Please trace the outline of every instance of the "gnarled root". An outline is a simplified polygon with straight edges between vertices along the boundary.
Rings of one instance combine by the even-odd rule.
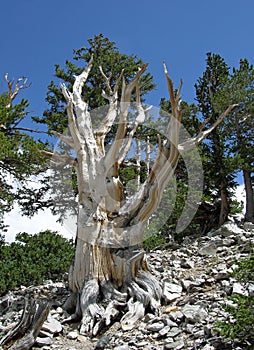
[[[118,292],[110,282],[101,283],[100,287],[98,281],[93,279],[86,283],[82,291],[80,301],[80,305],[82,313],[82,317],[80,333],[83,334],[92,336],[98,334],[101,329],[105,326],[109,326],[114,319],[118,316],[119,312],[118,308],[123,306],[126,304],[127,294]],[[103,301],[108,303],[106,308],[96,302],[100,300],[100,289],[101,287],[104,298],[101,304],[103,304]]]
[[[117,317],[121,317],[120,322],[123,330],[129,330],[135,327],[136,322],[140,319],[144,317],[146,310],[148,309],[156,313],[160,304],[162,290],[158,281],[149,272],[143,271],[131,282],[130,282],[126,292],[121,292],[116,289],[111,282],[104,281],[99,283],[96,279],[91,279],[85,284],[80,297],[80,309],[82,316],[80,333],[84,335],[95,336],[104,328],[109,326]],[[125,311],[127,306],[127,312]]]
[[[152,275],[149,271],[144,252],[132,247],[131,248],[122,250],[114,250],[104,253],[104,258],[99,260],[105,262],[93,270],[97,272],[85,283],[80,293],[73,294],[65,304],[66,311],[70,310],[74,313],[64,322],[81,321],[80,333],[84,335],[95,336],[104,328],[109,326],[117,318],[119,319],[123,330],[128,330],[134,328],[137,321],[142,318],[147,310],[157,313],[160,304],[162,293],[162,289],[159,282]],[[98,246],[96,249],[97,257],[102,255]]]
[[[26,350],[30,349],[34,344],[42,326],[47,317],[49,313],[50,307],[49,303],[41,301],[31,300],[25,299],[25,305],[23,311],[22,316],[18,324],[14,328],[9,331],[9,333],[0,340],[0,348],[14,350]]]
[[[149,272],[143,271],[138,274],[140,275],[134,281],[130,283],[130,287],[128,289],[131,297],[128,302],[128,311],[122,318],[120,322],[123,330],[129,330],[135,327],[135,323],[145,315],[145,311],[148,307],[154,312],[158,312],[158,307],[160,306],[160,302],[162,294],[162,290],[160,284]]]

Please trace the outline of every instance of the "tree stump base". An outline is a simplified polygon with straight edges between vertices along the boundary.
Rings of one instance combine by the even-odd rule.
[[[50,307],[49,303],[45,302],[38,301],[25,299],[25,303],[23,311],[22,316],[18,324],[10,331],[0,340],[0,345],[3,350],[29,350],[34,344],[42,326],[44,322],[47,318],[49,313]]]
[[[122,263],[118,262],[116,275],[119,276],[118,270],[125,264],[125,276],[122,276],[122,284],[120,287],[111,280],[103,278],[92,278],[85,282],[83,287],[80,293],[74,293],[68,298],[63,307],[69,313],[73,312],[71,316],[64,320],[64,322],[73,322],[81,321],[80,332],[81,335],[95,336],[105,328],[108,328],[116,319],[120,321],[123,330],[129,330],[135,327],[136,322],[144,316],[147,310],[156,313],[161,303],[162,291],[161,285],[151,273],[148,268],[144,253],[139,251],[139,254],[135,254],[126,261],[122,256]]]

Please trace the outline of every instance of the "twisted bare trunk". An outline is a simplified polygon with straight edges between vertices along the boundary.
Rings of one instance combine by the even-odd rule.
[[[234,106],[230,106],[210,129],[201,131],[196,136],[179,145],[179,137],[181,120],[180,99],[181,84],[175,93],[165,65],[164,69],[171,101],[172,112],[164,142],[158,137],[158,153],[153,165],[150,168],[150,149],[148,151],[147,163],[150,169],[149,174],[145,182],[140,185],[136,193],[130,198],[125,198],[123,187],[119,177],[119,170],[129,151],[136,131],[139,125],[144,122],[146,112],[141,105],[139,80],[148,65],[142,67],[131,82],[126,84],[121,74],[113,89],[110,85],[110,81],[101,68],[101,72],[106,81],[108,91],[103,93],[103,97],[109,101],[106,115],[97,128],[94,130],[87,103],[82,99],[82,89],[92,66],[92,59],[81,75],[76,77],[72,93],[62,84],[62,91],[67,102],[70,136],[54,133],[75,151],[76,157],[52,154],[53,159],[63,161],[76,167],[78,187],[78,203],[79,207],[75,258],[69,272],[69,286],[73,293],[64,306],[73,313],[66,321],[81,319],[81,334],[96,335],[104,325],[108,326],[116,317],[121,317],[121,322],[124,329],[133,327],[138,318],[143,317],[148,308],[155,312],[161,302],[161,285],[150,273],[145,254],[142,248],[143,232],[149,218],[157,208],[166,185],[173,175],[178,162],[179,154],[194,147],[199,143],[218,125]],[[105,137],[110,130],[117,117],[118,123],[115,138],[106,153],[104,146]],[[128,116],[133,91],[136,92],[135,116],[129,123]],[[118,96],[118,89],[122,81],[122,88],[120,100]],[[126,306],[128,311],[124,313]]]

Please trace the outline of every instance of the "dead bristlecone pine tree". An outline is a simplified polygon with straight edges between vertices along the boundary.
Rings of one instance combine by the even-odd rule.
[[[196,136],[180,143],[179,138],[181,119],[180,96],[181,84],[176,94],[164,63],[165,76],[167,81],[172,109],[172,115],[169,121],[165,139],[158,138],[157,155],[146,179],[132,197],[126,198],[119,175],[120,167],[124,165],[138,126],[144,122],[147,112],[141,104],[139,81],[147,66],[141,67],[131,82],[125,83],[123,71],[114,86],[110,86],[110,78],[105,75],[101,66],[101,73],[106,82],[107,90],[102,92],[103,96],[108,102],[107,110],[101,122],[96,124],[92,119],[90,110],[85,96],[82,96],[82,89],[85,84],[93,63],[91,59],[84,71],[75,80],[72,93],[64,85],[60,85],[67,104],[69,136],[54,132],[57,137],[73,149],[74,157],[46,153],[55,160],[65,161],[76,168],[78,189],[78,215],[75,257],[69,272],[69,284],[72,294],[65,304],[66,309],[70,311],[74,307],[73,313],[66,321],[81,320],[80,333],[92,336],[97,334],[101,329],[110,325],[116,317],[121,317],[122,329],[131,329],[137,320],[143,317],[147,309],[155,312],[160,305],[162,292],[160,282],[155,279],[149,270],[142,244],[144,229],[149,219],[158,206],[164,189],[175,171],[180,153],[186,152],[193,148],[200,142],[218,125],[234,106],[229,107],[209,130],[200,129]],[[113,141],[105,143],[105,139],[113,125],[117,125]],[[130,108],[132,108],[131,121],[129,120]],[[133,105],[133,96],[136,97]],[[135,105],[135,114],[132,110]]]

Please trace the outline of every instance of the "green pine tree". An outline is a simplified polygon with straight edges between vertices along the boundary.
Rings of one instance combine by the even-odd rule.
[[[15,99],[22,89],[26,87],[26,79],[21,78],[15,83],[8,80],[7,74],[6,79],[8,86],[8,91],[4,92],[0,95],[0,220],[1,218],[0,226],[3,230],[5,226],[3,220],[4,214],[12,209],[15,202],[19,204],[24,214],[31,215],[42,207],[47,206],[48,201],[44,200],[44,193],[47,189],[47,183],[46,178],[41,178],[39,188],[36,189],[32,188],[32,177],[42,173],[45,169],[44,157],[40,154],[39,150],[46,146],[41,142],[36,140],[29,135],[30,129],[24,126],[29,118],[28,113],[29,102],[25,99],[21,99],[18,103]]]
[[[232,202],[233,190],[236,185],[235,178],[232,155],[227,146],[228,139],[226,130],[225,129],[225,122],[223,122],[211,133],[206,144],[206,154],[203,163],[205,174],[205,183],[204,194],[213,202],[219,203],[220,211],[217,224],[220,226],[226,221],[230,212]],[[217,54],[208,53],[206,61],[206,69],[195,85],[196,93],[196,99],[204,122],[209,126],[218,118],[219,113],[214,106],[213,99],[215,95],[222,89],[229,76],[229,68],[223,58]]]
[[[239,68],[233,68],[232,72],[224,83],[224,87],[213,97],[213,102],[217,111],[219,112],[229,104],[239,104],[229,116],[225,122],[225,130],[229,141],[227,144],[228,149],[234,157],[234,163],[235,171],[241,171],[243,175],[246,195],[246,207],[245,220],[247,221],[254,222],[254,192],[253,188],[254,182],[253,174],[254,170],[254,69],[247,59],[240,59]]]

